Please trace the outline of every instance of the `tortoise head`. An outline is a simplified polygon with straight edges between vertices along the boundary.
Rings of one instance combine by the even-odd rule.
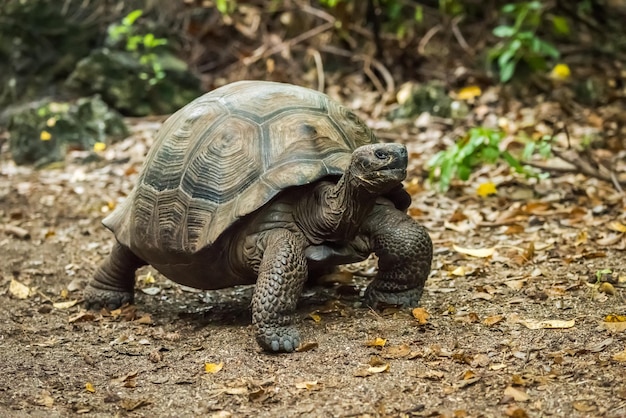
[[[406,178],[407,171],[408,157],[406,147],[403,145],[391,143],[379,143],[377,144],[365,145],[358,148],[353,152],[349,168],[348,169],[352,177],[358,186],[364,187],[369,193],[381,194],[386,192],[393,188]]]

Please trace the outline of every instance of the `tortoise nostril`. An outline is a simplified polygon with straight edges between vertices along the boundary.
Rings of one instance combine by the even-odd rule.
[[[387,159],[389,155],[386,151],[380,149],[376,149],[374,153],[375,157],[379,159]]]

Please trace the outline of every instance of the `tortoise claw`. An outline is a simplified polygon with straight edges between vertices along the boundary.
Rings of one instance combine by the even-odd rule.
[[[411,307],[417,307],[423,291],[423,288],[414,288],[398,292],[385,292],[375,289],[371,286],[367,288],[365,295],[365,303],[374,309],[382,307],[386,305],[390,306]]]
[[[258,329],[256,339],[260,346],[265,350],[271,352],[293,352],[300,344],[300,334],[294,327],[265,327]]]
[[[133,303],[134,297],[133,292],[108,290],[101,289],[88,285],[83,293],[84,297],[84,304],[87,309],[94,310],[99,310],[103,308],[112,309],[118,308],[128,303]]]

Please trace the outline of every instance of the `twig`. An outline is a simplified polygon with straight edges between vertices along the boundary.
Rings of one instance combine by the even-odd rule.
[[[457,41],[464,51],[470,55],[474,56],[474,51],[470,48],[463,36],[458,26],[459,22],[463,19],[463,14],[452,19],[451,24],[452,31]]]
[[[300,10],[304,12],[315,16],[334,24],[336,21],[335,17],[328,13],[322,10],[314,8],[309,5],[304,5],[300,7]]]
[[[316,36],[334,27],[334,22],[327,22],[286,41],[284,41],[264,52],[258,53],[250,57],[242,59],[242,62],[246,67],[258,61],[263,58],[266,58],[304,41],[308,39]]]
[[[432,28],[423,36],[418,45],[418,51],[421,55],[425,55],[425,48],[427,44],[434,35],[438,32],[444,28],[440,25],[442,24],[438,24]]]
[[[622,186],[626,186],[626,181],[619,181],[613,171],[610,169],[608,174],[604,173],[599,169],[594,168],[592,164],[581,157],[580,154],[577,154],[577,159],[567,155],[560,150],[553,148],[552,151],[557,157],[570,164],[584,174],[613,184],[619,192],[623,192]]]
[[[316,67],[317,76],[318,80],[318,85],[317,90],[319,91],[324,92],[325,88],[325,77],[323,63],[321,55],[318,51],[312,48],[308,48],[308,53],[313,57]]]

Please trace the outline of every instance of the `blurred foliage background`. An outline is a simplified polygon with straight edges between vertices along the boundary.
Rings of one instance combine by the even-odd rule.
[[[130,0],[60,0],[1,0],[0,29],[0,121],[17,162],[42,164],[59,158],[62,153],[37,150],[38,145],[53,139],[67,147],[89,148],[108,140],[99,135],[78,135],[82,128],[76,125],[96,122],[40,110],[43,105],[78,114],[76,102],[95,101],[93,117],[107,121],[97,132],[123,134],[118,125],[122,117],[170,114],[203,92],[239,79],[260,79],[290,82],[327,92],[334,98],[345,99],[374,118],[413,120],[425,111],[441,117],[465,118],[468,104],[455,101],[452,92],[471,97],[491,86],[500,86],[498,101],[504,113],[511,97],[531,103],[539,96],[558,103],[566,116],[575,115],[577,106],[600,106],[623,101],[626,78],[626,0],[526,1],[482,0],[271,0],[267,1],[203,0]],[[531,175],[516,156],[498,149],[504,132],[480,127],[461,138],[454,148],[430,161],[445,190],[453,176],[466,177],[475,165],[503,158],[515,171]],[[618,152],[625,148],[623,134],[626,116],[615,113],[602,118],[609,128],[599,145]],[[526,157],[539,149],[543,156],[550,152],[545,137],[523,140]],[[62,118],[64,130],[55,125]]]

